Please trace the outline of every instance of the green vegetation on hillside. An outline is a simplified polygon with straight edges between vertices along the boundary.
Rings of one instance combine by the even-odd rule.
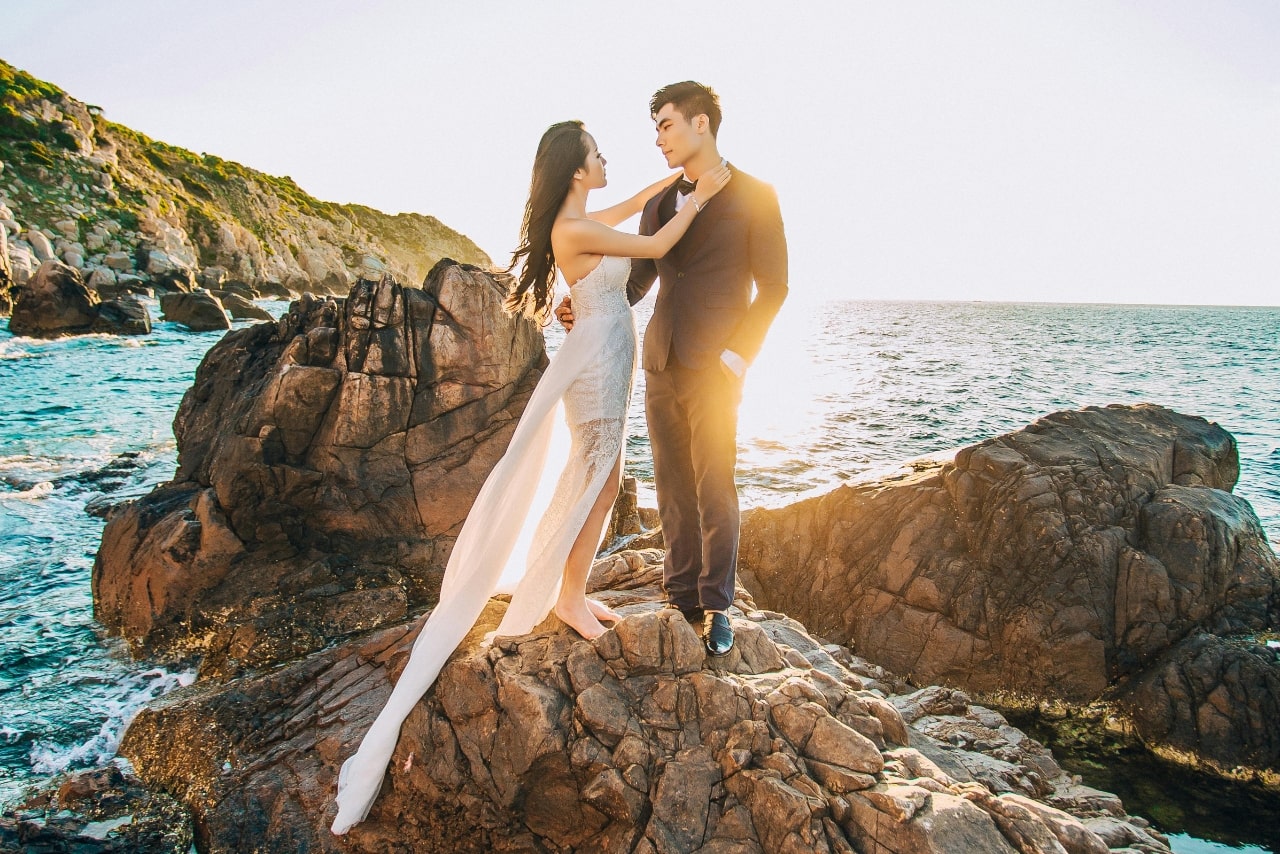
[[[388,215],[364,206],[321,201],[304,192],[292,178],[272,176],[210,154],[198,154],[154,139],[102,117],[98,108],[79,103],[60,89],[0,60],[0,159],[5,165],[0,184],[21,222],[48,230],[54,222],[75,219],[85,230],[108,220],[131,232],[146,214],[161,217],[185,230],[202,266],[214,265],[226,251],[218,238],[225,225],[239,226],[258,240],[258,258],[275,258],[295,269],[305,249],[337,250],[348,268],[358,267],[366,256],[378,259],[415,285],[436,261],[445,256],[484,266],[491,262],[473,242],[432,217],[416,214]]]

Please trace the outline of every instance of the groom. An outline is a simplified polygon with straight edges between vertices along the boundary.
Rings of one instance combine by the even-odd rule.
[[[731,166],[732,180],[698,214],[684,236],[663,259],[633,259],[627,290],[632,305],[644,297],[659,276],[662,284],[645,335],[642,360],[646,382],[646,414],[653,457],[659,514],[665,543],[664,584],[669,607],[677,608],[692,622],[703,619],[703,639],[709,654],[725,655],[735,640],[727,611],[733,601],[739,533],[739,506],[735,480],[737,412],[746,372],[762,346],[766,332],[787,294],[787,248],[777,196],[770,186]],[[642,214],[640,233],[651,236],[687,202],[698,177],[723,161],[716,142],[722,115],[717,95],[707,86],[688,81],[662,87],[649,102],[659,146],[670,168],[683,168],[683,178],[650,200]],[[572,309],[563,302],[556,315],[571,325]]]

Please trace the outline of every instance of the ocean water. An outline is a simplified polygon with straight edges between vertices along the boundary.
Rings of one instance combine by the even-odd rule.
[[[786,305],[748,379],[741,412],[739,473],[744,507],[780,503],[924,455],[945,451],[1015,429],[1053,410],[1111,403],[1154,402],[1216,421],[1237,436],[1242,474],[1236,492],[1253,504],[1273,544],[1280,543],[1280,309],[844,301],[807,304],[795,298]],[[121,642],[105,638],[91,617],[90,572],[103,525],[85,506],[135,495],[172,475],[176,462],[171,420],[201,358],[220,333],[193,334],[161,321],[145,339],[93,336],[47,342],[13,337],[0,320],[0,803],[54,773],[108,762],[131,715],[145,702],[194,677],[130,659]],[[651,499],[651,463],[644,429],[641,374],[631,414],[627,467]],[[1212,841],[1214,830],[1200,827],[1174,841],[1178,851],[1229,850]],[[265,302],[275,316],[288,308],[284,302]],[[554,350],[562,334],[552,328],[547,341]],[[651,300],[637,311],[643,327]],[[1235,843],[1257,841],[1223,834]]]

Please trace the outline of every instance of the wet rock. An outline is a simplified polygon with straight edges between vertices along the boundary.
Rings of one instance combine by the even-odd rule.
[[[152,329],[150,314],[147,306],[134,297],[125,298],[106,300],[99,305],[98,315],[91,328],[91,332],[123,335],[148,335]]]
[[[169,293],[161,296],[160,304],[164,319],[179,323],[194,332],[231,329],[231,323],[221,302],[211,294],[204,292],[195,293]]]
[[[1149,744],[1193,754],[1223,772],[1234,773],[1241,767],[1280,772],[1280,735],[1275,722],[1280,719],[1280,655],[1252,639],[1227,639],[1200,633],[1182,641],[1142,676],[1121,687],[1115,698],[1134,724],[1137,735]]]
[[[148,789],[138,779],[113,766],[69,776],[0,814],[0,850],[30,852],[71,852],[83,854],[183,854],[192,848],[193,830],[190,812],[171,796]]]
[[[51,260],[43,263],[32,279],[22,290],[12,312],[9,328],[16,335],[45,338],[88,332],[97,319],[99,299],[96,293],[86,287],[78,271],[60,262]]]

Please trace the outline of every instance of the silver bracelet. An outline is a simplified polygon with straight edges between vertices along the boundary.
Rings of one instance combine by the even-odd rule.
[[[696,212],[700,213],[702,209],[702,204],[697,200],[696,196],[690,194],[689,200],[693,205]]]

